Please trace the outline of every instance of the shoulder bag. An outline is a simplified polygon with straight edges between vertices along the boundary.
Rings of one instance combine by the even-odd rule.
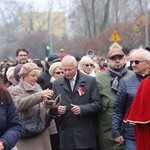
[[[32,116],[27,117],[22,119],[21,120],[22,127],[21,138],[32,138],[40,134],[41,133],[43,133],[45,129],[45,126],[40,116],[40,103],[39,106],[37,113],[32,115]]]

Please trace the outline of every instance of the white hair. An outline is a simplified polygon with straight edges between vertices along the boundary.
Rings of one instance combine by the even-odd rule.
[[[145,60],[146,60],[150,61],[150,52],[149,51],[145,49],[140,48],[138,49],[134,49],[130,54],[130,55],[134,55],[134,53],[137,53],[140,54],[138,53],[143,54]]]
[[[66,62],[71,61],[76,68],[78,64],[77,61],[74,56],[68,55],[64,57],[61,62],[63,63],[61,64],[68,63]]]

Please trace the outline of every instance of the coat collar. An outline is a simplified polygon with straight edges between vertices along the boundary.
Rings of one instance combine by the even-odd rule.
[[[83,87],[86,82],[85,77],[84,79],[85,75],[84,74],[79,71],[78,70],[77,75],[75,85],[74,91],[77,91],[78,87],[82,85]],[[69,85],[69,80],[68,80],[63,76],[60,81],[60,85],[62,85],[66,91],[71,92],[70,83]]]
[[[39,87],[37,83],[36,82],[35,86],[30,86],[26,81],[25,83],[22,79],[19,84],[26,90],[24,91],[39,91]]]

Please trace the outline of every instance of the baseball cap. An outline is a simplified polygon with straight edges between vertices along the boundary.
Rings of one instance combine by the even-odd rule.
[[[109,50],[107,54],[107,58],[110,58],[114,56],[124,56],[125,55],[123,51],[119,49],[113,49]]]
[[[50,53],[48,57],[48,61],[51,61],[56,62],[60,61],[60,57],[55,53]]]

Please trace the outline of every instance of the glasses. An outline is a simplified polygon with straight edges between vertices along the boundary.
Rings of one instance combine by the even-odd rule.
[[[118,60],[116,59],[120,60],[125,56],[123,55],[116,55],[111,57],[108,59],[113,60]]]
[[[60,74],[63,74],[63,70],[62,72],[53,72],[58,75]]]
[[[83,64],[87,67],[91,66],[89,67],[91,67],[95,66],[92,64]]]
[[[133,60],[129,62],[132,64],[135,63],[137,66],[140,62],[144,62],[148,60],[139,61],[141,60]]]

